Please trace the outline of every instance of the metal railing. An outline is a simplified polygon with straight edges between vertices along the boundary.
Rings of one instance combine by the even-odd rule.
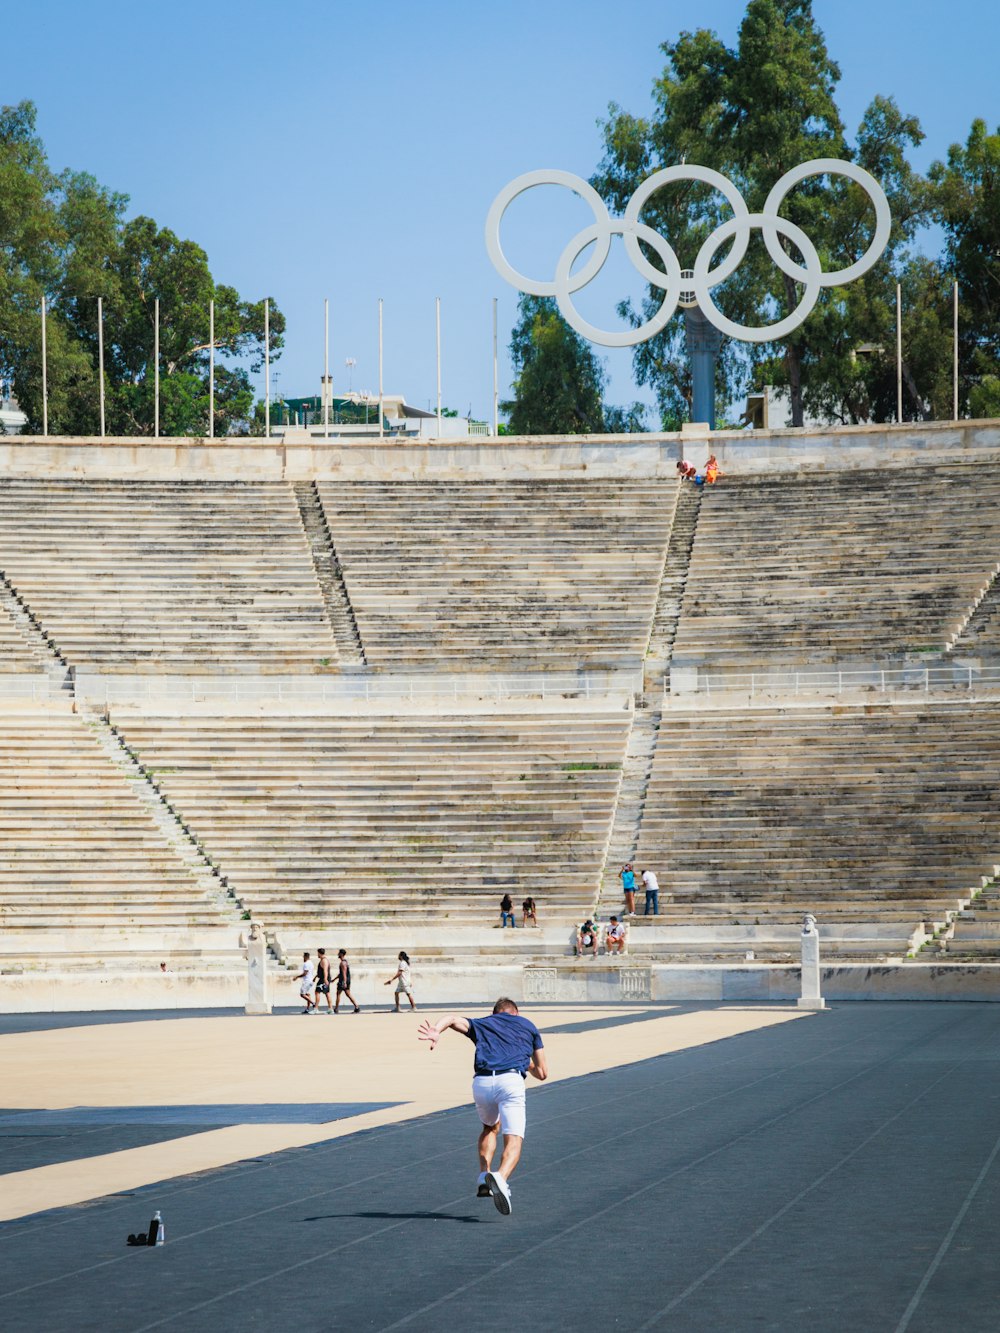
[[[746,694],[753,698],[760,695],[840,694],[855,690],[885,693],[892,691],[929,692],[933,689],[976,691],[1000,691],[1000,666],[979,667],[951,665],[936,667],[923,667],[836,669],[809,671],[770,671],[755,673],[699,673],[696,685],[683,693],[713,694],[728,693]]]
[[[5,674],[0,672],[0,700],[7,699],[29,700],[33,702],[50,699],[50,679],[43,675]]]
[[[374,675],[346,673],[334,676],[256,676],[107,676],[78,673],[76,680],[77,699],[92,706],[116,705],[167,706],[181,702],[209,704],[249,704],[278,703],[317,706],[325,704],[481,700],[500,702],[521,699],[598,699],[611,695],[633,694],[642,690],[642,671],[624,669],[587,672],[462,675]]]

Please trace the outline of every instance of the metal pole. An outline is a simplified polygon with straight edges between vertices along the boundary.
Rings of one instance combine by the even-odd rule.
[[[42,370],[42,397],[43,419],[43,435],[48,436],[47,370],[47,337],[46,333],[47,313],[46,299],[44,294],[41,299],[41,348]]]
[[[953,419],[958,422],[959,416],[959,345],[958,341],[959,323],[959,301],[958,282],[955,280],[953,288]]]
[[[159,438],[160,378],[160,363],[159,344],[160,322],[159,297],[154,300],[155,315],[154,320],[154,437]]]
[[[269,350],[269,299],[265,297],[264,306],[264,329],[265,351],[265,438],[270,439],[270,373]]]
[[[102,297],[97,297],[98,317],[99,367],[100,413],[100,437],[105,438],[105,401],[104,368],[103,325],[103,308]]]
[[[441,384],[441,302],[439,296],[436,300],[436,357],[437,379],[437,431],[439,440],[442,434],[442,407]]]
[[[208,432],[209,438],[214,438],[214,372],[215,360],[214,337],[214,300],[210,300],[209,307],[209,317],[210,323],[209,336],[210,344],[209,349],[210,353],[209,404],[209,428]]]
[[[383,299],[379,297],[378,306],[378,382],[379,404],[379,438],[384,438],[383,397]]]
[[[493,353],[493,436],[498,437],[498,349],[497,326],[497,298],[492,299],[492,331]]]
[[[902,377],[902,336],[901,313],[901,286],[897,282],[896,289],[896,349],[897,371],[897,423],[902,423],[903,416]]]
[[[329,301],[327,297],[324,301],[324,320],[325,332],[324,355],[324,376],[323,399],[324,421],[324,436],[329,439],[329,413],[331,390],[329,372]]]

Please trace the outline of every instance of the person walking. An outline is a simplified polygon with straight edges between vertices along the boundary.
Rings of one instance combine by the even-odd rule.
[[[301,981],[299,993],[305,1004],[305,1008],[301,1012],[308,1015],[315,1006],[313,994],[314,965],[311,960],[310,954],[307,950],[303,955],[303,961],[302,970],[292,979]]]
[[[342,995],[346,995],[354,1007],[353,1013],[357,1013],[361,1010],[351,993],[351,977],[350,966],[347,960],[346,950],[342,948],[338,951],[339,966],[336,987],[336,998],[334,1006],[334,1014],[338,1013]]]
[[[619,874],[622,880],[626,909],[626,915],[635,916],[635,875],[633,866],[631,862],[626,862],[620,868]]]
[[[400,951],[398,958],[399,964],[396,973],[383,984],[390,985],[393,981],[397,982],[394,998],[395,1002],[395,1012],[400,1012],[400,994],[407,995],[412,1010],[415,1010],[415,1003],[412,989],[410,959],[404,951]]]
[[[528,1074],[542,1082],[549,1076],[541,1033],[533,1023],[519,1014],[518,1005],[511,999],[501,996],[489,1017],[473,1019],[452,1015],[433,1023],[425,1018],[418,1030],[418,1039],[429,1042],[432,1052],[443,1033],[450,1029],[468,1037],[475,1045],[472,1093],[481,1124],[478,1146],[480,1170],[476,1197],[492,1197],[497,1210],[505,1216],[511,1213],[510,1177],[520,1159],[526,1128],[525,1082]],[[503,1148],[499,1168],[494,1172],[492,1165],[501,1131],[503,1136]]]
[[[318,1012],[320,994],[325,995],[328,1014],[332,1012],[332,1002],[330,994],[331,982],[332,977],[330,960],[328,959],[324,948],[319,948],[318,952],[315,991],[315,1006]]]
[[[651,869],[645,869],[642,873],[642,880],[645,891],[645,902],[644,915],[659,914],[658,897],[659,887],[657,877]]]

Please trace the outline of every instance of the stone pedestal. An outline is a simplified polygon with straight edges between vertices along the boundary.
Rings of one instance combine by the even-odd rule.
[[[797,1002],[799,1008],[811,1010],[825,1010],[825,1001],[821,994],[820,983],[819,936],[815,918],[809,913],[803,923],[801,938],[801,995]]]
[[[258,921],[251,921],[249,937],[244,941],[247,960],[247,1000],[244,1012],[249,1015],[262,1015],[271,1013],[271,1005],[268,994],[268,982],[266,966],[266,955],[267,947],[263,925]]]

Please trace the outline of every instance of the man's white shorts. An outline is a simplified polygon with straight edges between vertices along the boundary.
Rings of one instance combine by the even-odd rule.
[[[475,1103],[482,1123],[488,1126],[494,1125],[499,1121],[503,1134],[524,1137],[526,1121],[525,1096],[525,1080],[520,1073],[510,1072],[496,1075],[478,1075],[474,1077],[472,1086]]]

